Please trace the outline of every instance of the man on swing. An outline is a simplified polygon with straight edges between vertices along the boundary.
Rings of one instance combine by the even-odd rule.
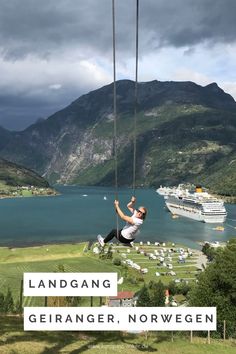
[[[139,228],[142,224],[147,214],[147,209],[141,205],[137,210],[134,206],[137,199],[133,196],[130,202],[126,205],[132,214],[132,216],[128,216],[123,213],[119,206],[119,201],[116,199],[114,203],[116,211],[122,220],[126,221],[126,225],[122,229],[118,230],[118,235],[116,229],[111,230],[111,232],[104,238],[100,235],[97,236],[98,241],[103,248],[106,243],[110,241],[115,237],[122,243],[128,246],[132,246],[131,242],[133,242],[136,234]]]

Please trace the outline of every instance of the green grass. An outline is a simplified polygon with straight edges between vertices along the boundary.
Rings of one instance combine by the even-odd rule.
[[[6,293],[8,287],[10,287],[15,300],[19,299],[20,293],[21,280],[24,272],[53,272],[58,271],[58,266],[62,264],[66,272],[114,272],[116,267],[111,262],[107,263],[96,258],[90,253],[82,253],[87,244],[85,242],[80,244],[56,245],[50,245],[25,248],[16,248],[12,249],[6,248],[0,248],[0,292]],[[23,306],[36,306],[44,304],[44,298],[36,297],[31,298],[25,297],[23,301]]]
[[[28,197],[32,196],[32,191],[30,190],[22,190],[21,194],[22,194],[23,197]]]
[[[145,281],[147,283],[151,280],[161,281],[166,284],[177,278],[194,281],[197,273],[196,262],[196,258],[194,255],[186,260],[186,264],[178,264],[178,254],[173,252],[172,261],[166,263],[173,263],[173,272],[176,272],[176,276],[163,275],[158,278],[155,274],[156,272],[165,273],[169,270],[165,267],[157,265],[158,260],[150,260],[145,256],[137,253],[135,249],[127,249],[127,247],[118,246],[114,246],[113,258],[117,257],[123,260],[130,259],[141,266],[141,268],[148,268],[148,273],[143,275],[138,271],[124,265],[118,266],[113,265],[112,260],[100,260],[99,255],[95,255],[92,250],[85,252],[88,243],[80,243],[78,244],[47,245],[25,248],[0,248],[0,265],[1,269],[0,276],[0,292],[5,293],[10,286],[15,299],[19,299],[21,281],[24,272],[53,272],[58,271],[59,264],[63,266],[66,272],[117,272],[119,277],[124,276],[124,283],[119,286],[119,290],[127,290],[138,291]],[[31,299],[25,298],[24,303],[35,305],[43,303],[43,299],[39,298],[33,298]],[[146,252],[152,252],[156,249],[163,248],[152,245],[149,246],[145,245],[141,248]],[[126,259],[121,255],[126,253]],[[172,246],[167,244],[166,249]]]
[[[188,332],[183,333],[173,332],[173,343],[171,340],[171,332],[153,332],[137,334],[133,334],[118,332],[46,332],[37,332],[23,331],[23,319],[19,317],[6,317],[0,317],[0,354],[70,354],[83,353],[94,354],[108,353],[115,354],[128,352],[131,354],[137,354],[143,352],[155,352],[163,354],[201,354],[234,354],[236,349],[236,342],[231,340],[226,341],[211,339],[211,343],[208,345],[206,337],[199,338],[193,334],[193,342],[190,344],[190,336]]]
[[[186,264],[178,264],[178,253],[172,253],[172,261],[166,261],[166,263],[170,263],[174,266],[172,270],[176,273],[176,276],[170,276],[162,275],[159,277],[156,276],[155,272],[164,273],[170,271],[165,267],[157,265],[160,262],[157,260],[149,260],[149,258],[143,255],[137,253],[136,249],[131,249],[129,254],[127,251],[127,247],[118,247],[113,254],[113,258],[118,257],[117,256],[123,260],[130,259],[141,266],[141,268],[148,268],[148,273],[143,275],[143,281],[148,282],[151,280],[160,280],[167,285],[171,280],[179,279],[183,279],[194,278],[191,280],[195,280],[195,275],[197,274],[196,259],[196,254],[186,259]],[[141,246],[136,245],[146,252],[153,253],[155,249],[160,250],[163,246],[156,246],[152,245],[148,246],[147,245]],[[130,270],[134,277],[140,277],[139,272]],[[172,247],[171,244],[167,244],[166,249]],[[126,254],[126,258],[122,257],[122,253]],[[119,250],[119,253],[116,251]],[[177,248],[182,246],[178,246]]]
[[[65,244],[55,245],[46,245],[30,247],[20,248],[14,248],[0,247],[0,263],[7,263],[26,262],[24,261],[30,262],[59,259],[67,258],[71,258],[81,256],[85,247],[86,247],[87,243],[80,243],[76,244],[69,244],[63,245]]]
[[[235,353],[236,343],[231,341],[212,340],[210,345],[205,338],[194,337],[192,344],[189,339],[189,333],[174,333],[174,342],[171,342],[171,332],[155,332],[144,334],[137,335],[119,332],[66,332],[39,332],[23,332],[23,318],[15,316],[2,316],[0,320],[0,353],[34,354],[75,353],[85,352],[89,353],[122,353],[126,351],[130,353],[150,352],[154,351],[165,354],[198,354],[202,353],[227,354]],[[15,300],[19,298],[20,282],[24,272],[50,272],[57,271],[59,265],[63,265],[66,272],[118,272],[119,277],[123,274],[126,278],[123,284],[119,286],[119,290],[137,290],[142,286],[144,281],[155,279],[169,282],[171,277],[155,277],[156,267],[156,261],[149,261],[145,256],[138,254],[133,248],[129,254],[126,247],[115,247],[114,257],[120,256],[122,252],[128,254],[128,258],[145,262],[149,270],[148,274],[142,275],[136,271],[126,267],[114,266],[110,260],[102,260],[91,251],[87,251],[87,243],[79,244],[48,245],[26,248],[0,248],[0,292],[5,291],[9,285],[12,290]],[[179,267],[179,274],[184,276],[186,272],[194,272],[196,256],[188,259],[186,264]],[[34,297],[24,297],[23,306],[43,306],[45,299]],[[90,298],[83,297],[80,306],[90,306]],[[177,255],[172,256],[174,272],[178,268]],[[95,297],[93,301],[93,306],[99,306],[99,298]],[[148,250],[159,247],[144,245],[143,249]],[[183,302],[183,297],[178,299]],[[167,243],[166,248],[171,247]],[[134,278],[138,281],[133,283]]]
[[[7,193],[11,191],[12,191],[13,187],[6,184],[6,182],[0,179],[0,189],[1,193]]]

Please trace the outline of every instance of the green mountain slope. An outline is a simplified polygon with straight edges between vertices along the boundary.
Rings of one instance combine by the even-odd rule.
[[[138,84],[138,110],[136,139],[137,145],[136,178],[138,186],[152,186],[156,187],[162,184],[170,185],[186,182],[203,184],[218,193],[223,193],[229,195],[236,195],[236,163],[234,162],[236,154],[236,104],[233,98],[222,90],[214,83],[203,87],[190,82],[165,82],[154,81]],[[108,85],[80,97],[69,106],[41,122],[36,123],[22,132],[14,133],[0,131],[5,143],[0,144],[0,156],[23,165],[36,171],[47,178],[51,183],[107,185],[114,184],[113,90],[113,85]],[[117,81],[117,119],[118,179],[119,185],[131,185],[132,181],[133,138],[134,82],[127,80]]]
[[[236,192],[236,165],[234,161],[236,154],[235,138],[236,134],[236,113],[221,111],[201,106],[191,105],[166,105],[156,110],[156,114],[146,119],[146,112],[138,114],[137,129],[137,184],[146,186],[173,185],[184,182],[201,183],[215,192],[234,196]],[[130,143],[125,148],[118,151],[118,176],[120,185],[130,185],[132,181],[132,160],[133,156],[132,135],[132,119],[124,116],[119,119],[118,135],[120,135],[124,125],[127,139]],[[73,181],[80,184],[92,184],[97,183],[109,185],[114,179],[114,160],[110,159],[98,165],[90,166]],[[107,135],[112,134],[112,125],[109,129],[105,126],[97,131],[97,135],[101,137],[101,131],[105,131]]]
[[[0,184],[3,185],[16,187],[14,186],[31,186],[48,188],[49,187],[49,183],[43,178],[36,173],[30,170],[23,167],[10,162],[0,158]]]

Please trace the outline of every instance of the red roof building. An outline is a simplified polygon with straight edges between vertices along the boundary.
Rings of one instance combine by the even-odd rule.
[[[108,306],[113,307],[130,307],[135,306],[134,293],[135,292],[129,291],[120,291],[122,292],[118,292],[118,295],[113,297],[109,297],[108,300]]]

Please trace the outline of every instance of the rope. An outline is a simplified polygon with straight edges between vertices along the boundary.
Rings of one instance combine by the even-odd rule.
[[[114,132],[113,136],[114,142],[113,140],[114,155],[114,159],[115,169],[114,167],[115,173],[115,192],[116,200],[118,197],[118,182],[117,153],[117,107],[116,86],[116,51],[115,30],[115,0],[112,0],[112,14],[113,34],[113,107],[114,127]]]
[[[113,105],[114,127],[113,141],[114,153],[114,159],[115,181],[115,199],[118,200],[118,168],[117,145],[117,105],[116,82],[116,45],[115,34],[116,30],[115,25],[115,0],[112,0],[112,10],[113,44]],[[133,139],[133,180],[132,184],[133,192],[133,196],[135,196],[136,184],[136,157],[137,153],[136,152],[137,148],[136,146],[137,124],[137,116],[138,94],[138,46],[139,42],[138,38],[139,20],[139,0],[136,0],[136,49],[135,64],[136,62],[135,69],[135,81],[134,104],[134,116]],[[117,239],[118,237],[119,225],[118,216],[116,214],[116,221]]]
[[[116,79],[116,51],[115,30],[115,0],[112,0],[112,17],[113,37],[113,109],[114,125],[113,144],[114,152],[114,156],[115,186],[115,199],[118,200],[118,164],[117,159],[118,161],[117,154],[117,110]],[[117,237],[118,239],[119,225],[118,214],[116,214],[116,223]]]
[[[133,192],[133,196],[135,196],[136,190],[136,161],[137,149],[136,145],[137,125],[137,115],[138,95],[138,52],[139,38],[138,34],[139,24],[139,0],[136,0],[136,45],[135,66],[135,82],[134,103],[134,117],[133,138],[133,181],[132,186]]]

